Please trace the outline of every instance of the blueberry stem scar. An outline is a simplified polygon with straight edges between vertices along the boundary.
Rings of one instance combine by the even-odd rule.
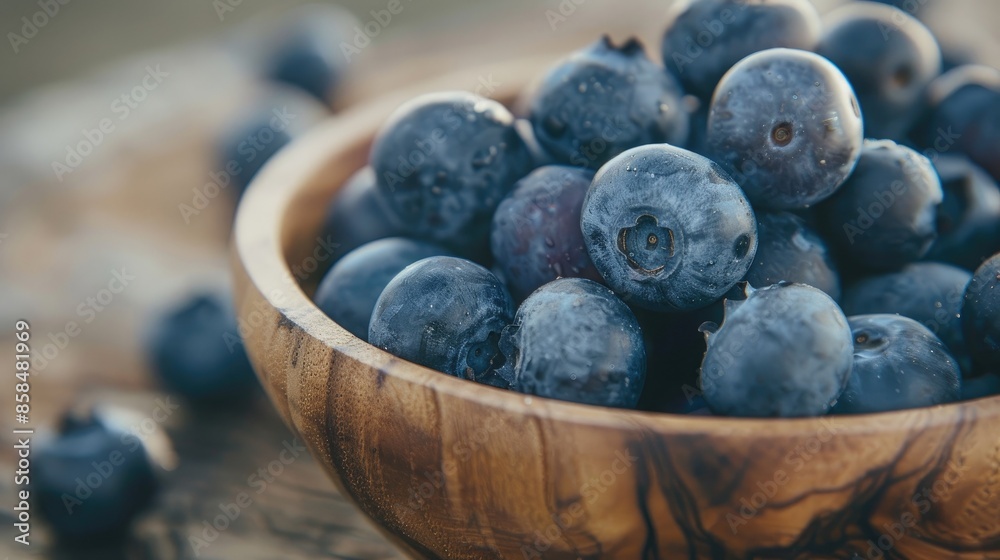
[[[656,275],[665,268],[666,260],[674,256],[674,234],[671,229],[659,226],[656,218],[649,215],[643,215],[636,219],[636,226],[621,228],[618,238],[618,248],[626,258],[630,267],[642,273],[649,275]],[[662,239],[668,240],[665,246],[659,245]],[[657,252],[664,249],[665,254]]]

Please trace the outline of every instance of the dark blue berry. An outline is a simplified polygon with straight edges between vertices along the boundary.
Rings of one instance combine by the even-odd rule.
[[[386,286],[378,300],[369,327],[369,342],[399,357],[454,376],[509,389],[514,379],[501,376],[498,371],[506,360],[499,350],[500,334],[513,318],[514,305],[505,288],[495,276],[483,267],[466,260],[452,257],[438,256],[421,260],[405,268]]]
[[[977,365],[994,372],[1000,371],[1000,255],[996,255],[985,262],[978,268],[965,293],[962,308],[962,324],[969,349]]]
[[[291,130],[280,114],[282,110],[263,106],[254,109],[242,117],[223,134],[219,147],[218,170],[231,175],[232,186],[240,193],[244,191],[266,162],[292,140]]]
[[[515,298],[521,301],[539,287],[560,277],[581,277],[601,281],[601,277],[594,266],[587,251],[580,225],[582,203],[593,177],[593,171],[561,166],[546,166],[536,170],[520,181],[509,196],[500,204],[493,218],[491,237],[491,247],[495,262]]]
[[[805,417],[827,414],[847,384],[852,369],[853,351],[851,332],[844,314],[833,300],[822,291],[807,285],[782,283],[758,290],[750,288],[744,301],[727,300],[725,319],[720,327],[710,323],[703,326],[708,346],[701,369],[701,384],[705,399],[714,413],[729,416],[762,417]]]
[[[1000,395],[1000,375],[989,373],[982,376],[969,379],[962,379],[961,396],[962,400],[973,400],[991,397]]]
[[[404,232],[388,216],[384,206],[380,201],[375,179],[375,174],[371,167],[365,167],[358,171],[342,186],[328,206],[323,227],[324,237],[337,244],[337,255],[342,256],[367,243],[383,238],[402,236]]]
[[[341,45],[350,42],[349,27],[357,21],[346,11],[332,6],[313,5],[299,11],[270,48],[265,64],[264,74],[268,79],[296,87],[325,103],[329,101],[346,73],[349,59],[344,56]]]
[[[877,270],[890,270],[897,269],[924,256],[937,236],[936,222],[937,208],[943,199],[940,180],[929,160],[913,150],[890,141],[869,141],[865,144],[854,172],[824,208],[828,236],[854,264]]]
[[[533,168],[532,158],[523,140],[514,127],[514,118],[506,108],[497,102],[467,92],[451,92],[424,95],[400,107],[378,133],[372,148],[370,162],[376,173],[377,185],[389,214],[404,231],[415,237],[451,245],[458,249],[476,247],[488,241],[490,219],[496,207],[516,182]]]
[[[702,156],[665,144],[644,146],[627,151],[604,166],[596,175],[584,202],[581,223],[590,256],[605,281],[629,303],[654,310],[669,311],[697,309],[718,300],[747,273],[757,249],[757,234],[754,214],[741,189],[715,164]]]
[[[966,288],[972,277],[971,272],[952,266],[939,263],[914,263],[897,272],[865,279],[846,290],[843,301],[843,307],[848,316],[876,314],[898,314],[916,320],[941,339],[964,371],[969,371],[968,353],[962,332],[961,309]]]
[[[430,243],[395,237],[373,241],[358,248],[347,254],[332,267],[320,284],[314,299],[317,306],[331,318],[347,330],[363,340],[367,340],[372,313],[379,297],[386,285],[403,269],[417,261],[428,257],[448,254],[447,250]]]
[[[883,314],[856,316],[848,318],[854,340],[854,361],[852,374],[846,389],[831,412],[837,414],[862,414],[915,408],[945,404],[959,400],[961,393],[960,369],[941,341],[923,325],[907,317]]]
[[[535,134],[542,146],[560,163],[595,169],[627,149],[644,144],[660,143],[683,144],[688,133],[688,116],[682,101],[683,92],[673,77],[664,73],[663,68],[650,61],[638,40],[630,39],[620,46],[613,45],[608,37],[604,38],[574,54],[551,70],[533,93],[527,103]]]
[[[975,163],[987,171],[995,179],[1000,181],[1000,131],[1000,71],[986,66],[969,65],[956,68],[937,78],[929,87],[930,117],[923,133],[926,145],[940,152],[949,151],[958,151],[965,154]]]
[[[708,125],[708,144],[713,156],[743,188],[755,206],[777,209],[805,208],[829,197],[846,179],[853,169],[861,150],[863,139],[861,114],[851,87],[844,75],[829,61],[813,53],[789,49],[771,49],[751,55],[739,62],[724,76],[713,96]]]
[[[948,156],[942,155],[935,160],[934,164],[941,182],[943,191],[943,201],[937,210],[936,220],[938,236],[926,258],[933,261],[947,262],[973,271],[992,255],[1000,251],[1000,188],[990,176],[963,156]]]
[[[577,278],[563,278],[545,285],[529,296],[519,308],[512,324],[504,333],[502,344],[515,379],[514,389],[524,393],[574,402],[613,407],[634,408],[639,399],[646,372],[645,351],[641,330],[635,317],[628,307],[607,288],[589,280]]]
[[[103,419],[92,418],[68,419],[54,438],[39,443],[31,465],[31,494],[34,505],[51,526],[60,539],[76,543],[91,543],[119,538],[126,534],[134,518],[151,504],[158,487],[150,460],[140,439],[111,427]]]
[[[803,218],[787,212],[777,213],[757,213],[758,247],[754,262],[745,278],[754,288],[762,288],[781,282],[803,283],[818,288],[838,301],[841,293],[840,281],[834,261],[823,239],[808,226]]]
[[[667,69],[678,78],[687,92],[708,100],[724,74],[740,60],[756,52],[779,47],[812,50],[820,36],[820,19],[813,5],[807,0],[683,0],[673,3],[662,45],[663,60]]]
[[[902,138],[920,114],[922,98],[928,85],[941,71],[941,51],[931,31],[918,20],[899,9],[870,2],[858,2],[845,5],[829,14],[825,19],[825,32],[815,52],[829,59],[844,72],[854,89],[864,115],[865,133],[868,138]]]
[[[229,293],[204,292],[196,294],[171,308],[155,319],[148,341],[148,351],[154,371],[167,388],[185,397],[195,400],[233,400],[243,397],[258,384],[241,339]]]

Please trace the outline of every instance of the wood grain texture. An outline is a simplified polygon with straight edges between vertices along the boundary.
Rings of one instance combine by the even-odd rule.
[[[473,87],[478,73],[473,69],[358,107],[327,123],[269,164],[246,196],[237,220],[232,255],[240,314],[254,328],[245,333],[251,358],[273,403],[339,487],[407,551],[417,557],[457,559],[526,558],[743,559],[820,558],[1000,559],[1000,398],[873,416],[786,420],[720,419],[619,411],[551,401],[480,386],[407,363],[358,340],[323,315],[307,298],[313,286],[299,286],[288,269],[310,255],[325,203],[349,174],[364,164],[372,134],[398,104],[422,91]],[[490,69],[500,75],[534,77],[545,62],[528,60]],[[524,83],[507,80],[495,96],[509,102]]]

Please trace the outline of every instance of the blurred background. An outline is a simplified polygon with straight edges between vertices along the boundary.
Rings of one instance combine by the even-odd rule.
[[[228,284],[227,243],[241,178],[216,191],[206,190],[232,138],[246,138],[248,115],[285,115],[290,138],[357,103],[433,74],[477,64],[496,83],[512,78],[491,74],[490,63],[531,55],[558,57],[609,32],[618,37],[639,34],[656,58],[668,3],[661,0],[509,0],[502,2],[443,0],[343,0],[345,12],[299,11],[306,1],[222,0],[171,2],[108,0],[6,0],[0,4],[0,27],[7,38],[0,50],[0,364],[14,363],[18,319],[29,322],[31,335],[30,419],[21,427],[14,421],[15,377],[0,384],[0,496],[0,558],[399,558],[398,553],[332,486],[283,425],[261,394],[251,389],[222,405],[182,396],[190,387],[172,387],[154,373],[156,344],[193,344],[176,333],[195,313],[221,320]],[[60,420],[69,411],[82,418],[68,428],[90,437],[129,432],[142,439],[160,488],[129,534],[112,544],[96,546],[88,539],[59,543],[35,507],[31,512],[31,547],[15,543],[17,451],[10,427],[34,428],[33,446],[57,440]],[[1000,3],[983,0],[949,0],[919,11],[948,52],[998,64]],[[297,49],[290,37],[318,35],[338,74],[311,89],[293,86],[302,76],[275,76],[275,54]],[[239,342],[230,343],[221,361],[237,359]],[[148,477],[139,476],[128,491],[142,494]],[[821,13],[842,2],[815,0]],[[387,21],[382,14],[393,1],[398,9]],[[99,484],[106,492],[116,483],[111,476]],[[219,326],[236,339],[237,325]]]

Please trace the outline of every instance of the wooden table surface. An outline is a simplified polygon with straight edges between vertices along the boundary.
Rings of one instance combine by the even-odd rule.
[[[261,90],[242,61],[238,44],[254,32],[249,28],[207,41],[135,55],[89,77],[41,89],[0,112],[0,364],[13,362],[13,324],[18,317],[31,320],[37,352],[63,332],[68,321],[79,321],[82,331],[61,348],[52,343],[54,356],[32,373],[32,426],[44,431],[68,407],[89,403],[117,403],[148,419],[168,396],[158,390],[141,353],[141,334],[150,314],[201,284],[227,282],[226,248],[233,207],[225,193],[185,224],[177,205],[191,202],[192,190],[208,181],[214,140],[230,120],[261,98]],[[6,502],[0,510],[0,558],[211,558],[215,559],[400,558],[400,554],[333,487],[310,456],[302,453],[286,466],[279,461],[282,451],[297,446],[262,395],[236,410],[202,410],[174,399],[178,407],[160,425],[170,436],[179,461],[176,469],[166,473],[156,506],[139,520],[131,540],[112,550],[87,551],[57,547],[39,518],[33,518],[31,548],[12,543],[11,512]],[[587,43],[608,29],[618,38],[634,32],[656,46],[666,4],[656,0],[575,2],[576,9],[553,27],[548,11],[559,11],[559,1],[480,4],[400,32],[364,51],[353,66],[352,82],[336,105],[345,107],[424,76],[429,69],[479,65],[537,52],[561,53]],[[94,128],[103,117],[120,117],[108,108],[115,98],[138,84],[153,65],[169,75],[77,168],[58,179],[51,162],[65,160],[67,147],[81,141],[81,130]],[[998,40],[992,28],[1000,13],[997,2],[952,1],[934,26],[997,63]],[[77,308],[100,290],[123,268],[136,279],[88,323]],[[253,500],[228,527],[209,542],[204,527],[243,491]],[[14,457],[8,428],[0,430],[0,496],[12,501]],[[286,94],[301,126],[326,117],[322,107]],[[13,384],[0,382],[0,428],[12,422]],[[262,488],[261,468],[271,479]],[[816,2],[824,10],[837,1]],[[503,81],[487,72],[484,78]]]

